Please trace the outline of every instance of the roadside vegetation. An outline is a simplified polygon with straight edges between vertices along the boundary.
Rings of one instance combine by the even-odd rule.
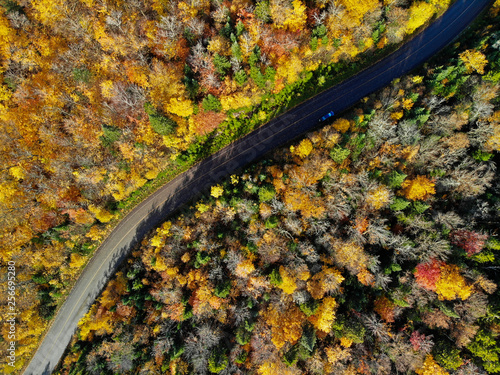
[[[176,374],[426,374],[494,374],[500,372],[500,298],[498,287],[500,264],[500,178],[498,172],[500,144],[500,22],[498,5],[452,46],[423,67],[364,100],[356,108],[286,148],[282,148],[211,189],[208,194],[162,224],[143,240],[85,317],[57,373],[61,374],[115,374],[119,373]]]
[[[3,162],[0,171],[0,266],[16,261],[19,317],[16,366],[22,367],[37,345],[40,337],[88,258],[113,226],[140,200],[201,158],[231,142],[312,93],[320,91],[401,42],[447,8],[450,0],[412,1],[345,0],[325,1],[192,1],[0,0],[0,154]],[[1,282],[0,292],[5,293],[6,283]],[[8,308],[2,300],[0,312]],[[4,348],[7,341],[0,342],[0,348]]]

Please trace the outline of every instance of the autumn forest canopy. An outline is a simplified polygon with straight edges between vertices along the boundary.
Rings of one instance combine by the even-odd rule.
[[[65,374],[166,373],[348,374],[363,373],[471,374],[500,372],[498,279],[499,178],[496,168],[500,146],[500,106],[497,98],[500,75],[499,2],[454,46],[416,73],[363,100],[355,110],[217,186],[180,216],[172,217],[145,239],[86,316],[60,371]],[[91,254],[124,214],[162,183],[309,96],[318,93],[395,48],[447,8],[451,0],[340,0],[188,1],[0,0],[0,265],[17,262],[19,328],[16,368],[1,368],[4,373],[19,371],[32,355],[43,332]],[[6,325],[2,323],[0,349],[6,346]],[[3,298],[0,303],[1,320],[7,307]],[[0,292],[7,286],[1,279]]]
[[[500,144],[500,103],[497,96],[500,78],[500,34],[497,10],[459,42],[417,72],[394,81],[389,87],[363,100],[355,109],[215,186],[205,196],[159,226],[143,240],[82,321],[58,373],[112,374],[116,373],[183,374],[392,374],[445,375],[500,373],[500,297],[498,293],[500,182],[497,167]]]
[[[223,374],[458,374],[494,374],[500,372],[500,296],[498,291],[500,202],[500,180],[497,169],[500,146],[500,105],[498,94],[500,75],[500,34],[497,7],[456,44],[412,74],[397,80],[385,89],[364,99],[356,108],[318,130],[212,187],[207,195],[158,227],[143,240],[83,320],[58,373],[112,374],[116,373]]]

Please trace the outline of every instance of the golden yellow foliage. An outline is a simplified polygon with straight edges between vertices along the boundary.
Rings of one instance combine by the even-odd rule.
[[[4,16],[3,12],[0,12],[0,55],[1,53],[6,60],[10,57],[10,46],[13,38],[15,34],[15,30],[12,28],[10,26],[9,20]],[[6,99],[1,99],[4,100]]]
[[[465,51],[459,55],[460,59],[464,64],[467,69],[467,73],[472,73],[474,70],[480,74],[484,74],[484,68],[488,62],[485,55],[479,51],[470,49]]]
[[[345,279],[339,270],[335,268],[324,266],[321,272],[316,274],[308,281],[307,285],[307,289],[311,295],[315,299],[321,299],[328,292],[333,292],[339,290],[341,284]]]
[[[277,310],[271,305],[262,315],[271,328],[271,340],[278,350],[284,346],[286,342],[293,344],[295,344],[302,335],[302,323],[305,319],[305,316],[296,305],[292,304],[287,309],[285,314]]]
[[[105,80],[100,84],[101,92],[103,97],[108,99],[112,98],[114,94],[113,91],[114,91],[113,86],[113,82],[110,80]]]
[[[180,117],[188,117],[193,114],[193,105],[190,99],[178,98],[171,98],[167,107],[167,111]]]
[[[204,204],[200,202],[196,204],[196,209],[201,213],[207,212],[210,208],[207,204]]]
[[[223,111],[227,111],[231,109],[237,109],[251,106],[253,103],[252,99],[243,92],[238,92],[233,94],[227,95],[221,95],[220,100]]]
[[[424,362],[423,366],[415,371],[418,375],[446,375],[449,373],[448,372],[438,365],[436,361],[433,359],[432,355],[428,354]]]
[[[296,375],[296,372],[292,369],[288,367],[283,366],[281,363],[271,362],[267,361],[269,362],[264,362],[257,370],[259,375],[274,375],[278,374],[283,375]]]
[[[114,326],[112,319],[105,315],[98,318],[96,316],[97,310],[97,306],[94,304],[87,314],[79,321],[78,325],[80,328],[80,337],[83,341],[92,339],[94,333],[101,334],[108,333],[109,335],[112,331]]]
[[[441,272],[440,277],[436,284],[436,292],[440,300],[452,300],[457,298],[461,298],[463,300],[467,299],[472,293],[473,289],[473,285],[467,285],[465,279],[460,274],[460,270],[458,266],[449,264],[445,264],[440,268]]]
[[[366,201],[368,205],[375,209],[379,209],[385,206],[389,203],[390,199],[390,190],[385,187],[381,185],[377,188],[368,192],[366,197]]]
[[[341,337],[340,339],[340,343],[344,348],[348,348],[352,345],[353,341],[353,340],[346,337]]]
[[[355,26],[360,24],[365,14],[376,9],[379,4],[378,0],[339,0],[338,2],[345,7],[348,14],[352,20],[352,24]]]
[[[300,76],[300,74],[304,69],[304,65],[303,67],[302,61],[295,53],[290,59],[284,55],[280,58],[278,62],[278,66],[276,76],[277,81],[281,78],[285,79],[288,84],[292,84],[298,80]]]
[[[487,140],[485,144],[485,149],[489,151],[500,151],[500,124],[496,124],[494,125],[493,126],[493,133]]]
[[[412,78],[412,82],[418,84],[423,82],[424,77],[422,76],[415,76]]]
[[[402,184],[402,193],[407,199],[412,200],[422,200],[426,199],[433,194],[435,194],[434,183],[430,180],[424,176],[418,176],[413,179],[406,179]]]
[[[348,268],[353,273],[357,274],[367,267],[366,266],[368,261],[368,257],[364,250],[364,248],[353,241],[345,242],[339,241],[334,244],[334,258],[339,266]]]
[[[9,170],[9,174],[18,180],[20,180],[24,178],[25,176],[24,169],[20,166],[14,166],[16,167],[11,167]]]
[[[101,207],[97,207],[93,205],[89,205],[89,211],[93,213],[96,219],[100,221],[102,223],[106,223],[113,219],[114,215],[109,212],[105,209]]]
[[[151,246],[152,246],[158,249],[164,245],[165,238],[170,235],[171,222],[167,221],[162,224],[162,226],[156,229],[156,234],[150,241]]]
[[[273,0],[270,2],[271,8],[271,15],[273,19],[273,24],[275,28],[289,30],[293,32],[302,30],[305,26],[307,21],[306,6],[299,0],[292,0],[292,7],[283,6],[283,3],[278,1]]]
[[[307,139],[302,140],[299,145],[295,148],[294,147],[293,153],[297,155],[301,158],[305,158],[306,157],[311,153],[313,149],[313,145],[311,141],[310,140],[306,138]]]
[[[330,346],[324,349],[327,356],[329,364],[334,364],[341,360],[346,359],[350,357],[350,351],[346,349],[344,349],[340,346],[338,346],[332,347]]]
[[[497,16],[500,10],[500,0],[496,0],[494,4],[491,6],[490,11],[491,15],[495,17]]]
[[[325,213],[325,208],[319,200],[311,199],[308,194],[296,189],[290,189],[285,192],[284,201],[288,207],[289,207],[293,210],[300,210],[303,217],[307,218],[312,217],[320,217]]]
[[[315,314],[309,317],[309,321],[313,324],[315,328],[322,331],[326,333],[330,333],[332,328],[331,326],[335,318],[335,312],[337,304],[333,297],[327,297],[323,299],[323,300]]]
[[[219,198],[223,194],[224,190],[222,186],[218,185],[211,187],[211,196],[215,198]]]
[[[341,133],[344,133],[348,131],[350,127],[350,121],[346,119],[342,118],[338,118],[340,119],[335,120],[332,125],[335,129]]]
[[[79,269],[81,266],[85,264],[86,259],[87,258],[77,253],[72,253],[70,259],[70,265],[69,263],[70,268],[75,269]]]
[[[281,266],[280,265],[279,272],[279,273],[282,279],[282,282],[278,287],[283,290],[283,292],[287,294],[291,294],[296,290],[297,286],[295,280],[295,279],[285,267]]]
[[[356,275],[360,283],[361,283],[366,286],[373,286],[375,279],[374,275],[367,269],[366,268],[362,268],[359,273]]]
[[[144,177],[149,180],[155,179],[159,173],[159,170],[155,168],[151,168],[153,169],[149,169],[145,174]]]
[[[235,274],[240,277],[245,278],[249,276],[255,269],[255,267],[253,263],[250,259],[245,259],[245,260],[239,263],[238,264],[235,270]]]
[[[46,25],[52,25],[63,17],[65,10],[66,5],[64,0],[36,0],[31,2],[31,5],[36,12],[35,15],[38,20],[42,23]]]
[[[430,3],[424,1],[420,1],[412,4],[410,8],[410,14],[409,21],[406,27],[406,32],[409,34],[414,32],[418,28],[425,24],[433,15],[435,10],[434,6]]]
[[[409,98],[403,99],[402,104],[402,105],[405,110],[409,110],[413,107],[414,103],[411,98]]]
[[[93,241],[97,241],[101,239],[103,237],[104,233],[99,227],[98,225],[93,225],[90,230],[89,230],[85,236],[89,238]]]
[[[391,113],[390,117],[394,120],[398,120],[402,118],[404,114],[404,112],[402,111],[399,111]]]

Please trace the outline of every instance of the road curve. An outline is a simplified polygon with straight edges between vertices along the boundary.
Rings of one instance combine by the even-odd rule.
[[[294,139],[317,126],[319,117],[332,110],[338,114],[348,109],[362,98],[385,86],[395,79],[417,67],[452,41],[493,1],[489,0],[457,0],[447,12],[414,38],[392,54],[356,75],[297,106],[244,137],[212,155],[159,189],[134,209],[121,221],[96,252],[86,267],[56,316],[42,343],[24,371],[25,375],[50,374],[57,365],[73,335],[76,330],[78,321],[88,310],[120,263],[129,253],[133,246],[141,240],[145,234],[163,221],[165,217],[206,189],[228,175],[258,158],[265,153]]]

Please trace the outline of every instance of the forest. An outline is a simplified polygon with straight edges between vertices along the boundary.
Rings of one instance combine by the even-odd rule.
[[[277,150],[216,186],[150,233],[135,250],[84,317],[57,374],[366,374],[471,375],[500,373],[500,297],[498,286],[500,263],[500,178],[498,171],[500,144],[500,2],[455,43],[422,67],[361,101],[356,107],[294,143]]]
[[[16,368],[0,368],[4,373],[19,372],[36,348],[43,333],[91,255],[114,226],[141,200],[160,186],[204,157],[245,134],[298,102],[338,81],[392,50],[447,9],[451,0],[311,0],[237,0],[233,1],[211,0],[0,0],[0,248],[0,265],[4,270],[9,262],[16,262],[18,332]],[[6,299],[0,299],[1,351],[7,348]],[[7,294],[6,272],[1,274],[0,293]]]

